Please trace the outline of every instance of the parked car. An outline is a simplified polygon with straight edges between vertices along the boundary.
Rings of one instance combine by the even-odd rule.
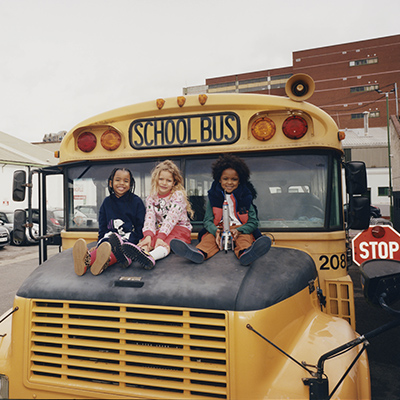
[[[29,233],[29,229],[27,227],[25,238],[21,241],[14,239],[13,231],[14,229],[14,211],[0,211],[0,219],[4,224],[4,226],[8,229],[10,237],[10,244],[18,246],[22,246],[28,244],[35,244],[38,242],[33,239]],[[33,224],[32,230],[34,235],[38,236],[39,232],[39,224]]]
[[[370,225],[386,225],[393,226],[392,222],[388,219],[382,217],[381,211],[378,207],[371,205],[370,208],[371,216],[370,221]]]
[[[63,228],[63,224],[61,224],[57,215],[59,214],[59,210],[56,211],[51,209],[47,209],[47,234],[59,234]],[[40,221],[39,209],[33,208],[32,211],[32,223],[38,225]],[[49,238],[49,244],[61,244],[60,237]],[[39,236],[39,232],[33,232],[35,236]],[[28,209],[25,209],[26,213],[28,219]]]
[[[93,220],[97,220],[98,216],[98,213],[96,207],[91,205],[80,205],[75,207],[75,210],[77,210],[84,214],[89,218]]]
[[[381,218],[382,216],[380,209],[381,208],[375,207],[377,206],[370,205],[370,210],[371,218]]]
[[[58,209],[52,209],[51,212],[53,213],[53,217],[57,220],[59,225],[62,227],[66,226],[65,225],[64,220],[64,210],[60,208],[61,209],[56,208]],[[50,218],[52,217],[51,215]]]
[[[21,241],[15,239],[13,234],[14,226],[14,211],[0,211],[0,220],[4,222],[4,226],[9,230],[11,244],[18,246],[21,246],[29,244],[38,244],[38,241],[34,238],[39,236],[39,209],[32,209],[32,227],[30,231],[27,227],[25,233],[25,238]],[[58,218],[53,210],[47,210],[47,234],[55,234],[60,233],[63,227]],[[61,242],[58,237],[49,239],[50,244],[58,244]],[[26,213],[26,217],[28,220],[28,211],[29,210],[25,209]]]
[[[10,235],[9,231],[4,225],[4,223],[0,223],[0,248],[2,248],[7,245],[10,244]]]

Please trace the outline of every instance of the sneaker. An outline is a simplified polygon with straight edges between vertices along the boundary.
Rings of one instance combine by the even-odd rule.
[[[91,267],[91,273],[94,275],[98,275],[100,274],[108,267],[110,259],[111,251],[111,246],[109,242],[103,242],[97,247],[96,252],[96,258]]]
[[[243,252],[239,260],[241,264],[245,266],[249,265],[257,259],[268,252],[271,246],[271,239],[266,236],[261,236],[255,241],[253,243],[250,247]]]
[[[174,253],[191,261],[198,264],[202,263],[204,260],[204,254],[199,250],[191,245],[188,244],[181,240],[177,239],[172,239],[170,243],[170,246]]]
[[[142,265],[144,269],[151,270],[155,265],[155,261],[153,257],[138,246],[132,243],[128,242],[122,244],[123,253],[133,261],[137,261]]]
[[[88,251],[86,241],[80,237],[75,243],[73,247],[73,252],[74,266],[75,272],[79,277],[85,274],[87,270],[90,266],[90,255]]]
[[[108,238],[109,242],[111,245],[111,250],[113,254],[114,254],[116,258],[118,263],[124,268],[127,268],[131,263],[133,261],[124,254],[122,246],[124,242],[123,241],[120,237],[120,236],[115,233],[112,233]]]

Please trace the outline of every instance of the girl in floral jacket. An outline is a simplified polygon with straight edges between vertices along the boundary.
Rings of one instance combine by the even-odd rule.
[[[156,260],[166,257],[170,252],[170,241],[175,238],[179,239],[186,243],[190,243],[192,226],[188,217],[193,215],[193,211],[187,197],[183,184],[183,178],[177,166],[171,160],[167,160],[157,165],[152,172],[151,183],[151,192],[146,201],[146,212],[143,230],[143,238],[137,246],[127,243],[123,245],[123,249],[128,258],[137,260],[146,269],[153,269]]]

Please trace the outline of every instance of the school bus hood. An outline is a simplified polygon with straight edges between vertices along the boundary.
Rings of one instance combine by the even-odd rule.
[[[222,251],[202,264],[194,264],[174,254],[170,254],[167,258],[157,261],[154,270],[145,270],[135,263],[125,270],[118,265],[111,266],[100,275],[95,276],[88,272],[82,276],[78,276],[74,273],[72,248],[54,256],[40,266],[27,278],[16,294],[23,298],[115,303],[135,304],[237,311],[249,311],[267,308],[288,298],[304,289],[318,275],[312,257],[302,251],[288,248],[272,247],[269,252],[249,266],[242,266],[232,251],[226,253]]]

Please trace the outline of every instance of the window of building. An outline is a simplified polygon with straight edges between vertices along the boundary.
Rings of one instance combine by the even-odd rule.
[[[271,76],[271,79],[272,81],[277,80],[286,80],[290,78],[293,74],[282,74],[284,75],[279,75]]]
[[[376,57],[372,58],[370,58],[357,60],[351,61],[349,62],[349,66],[351,67],[365,65],[378,63],[378,58]]]
[[[388,197],[389,195],[389,187],[378,187],[378,196],[384,197]]]
[[[363,119],[364,117],[364,113],[353,113],[355,114],[351,114],[351,119]],[[369,113],[369,118],[379,118],[380,116],[380,112],[378,111],[374,111]]]
[[[246,84],[259,83],[263,83],[268,82],[268,77],[260,77],[262,78],[257,78],[244,80],[240,80],[239,83],[240,84]]]
[[[220,83],[209,85],[209,88],[211,88],[215,89],[229,87],[236,86],[236,82],[227,82],[225,83]]]
[[[379,89],[379,85],[365,85],[367,86],[363,86],[351,87],[350,89],[350,93],[365,92],[373,91],[377,89]]]

